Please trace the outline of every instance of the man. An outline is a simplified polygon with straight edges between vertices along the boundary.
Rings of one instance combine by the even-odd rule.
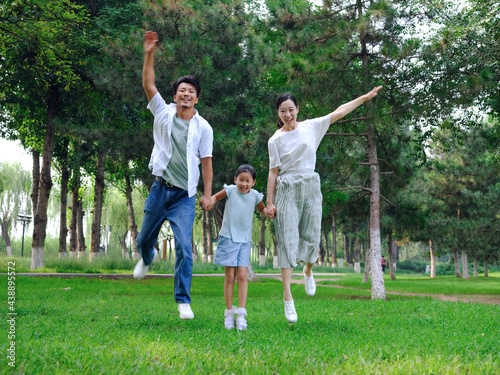
[[[383,273],[385,273],[385,270],[387,263],[385,258],[382,254],[381,260],[381,264]]]
[[[137,245],[142,257],[134,268],[134,279],[143,279],[154,257],[154,248],[161,226],[168,219],[174,235],[176,255],[174,282],[174,296],[181,319],[193,319],[194,315],[190,306],[191,301],[190,292],[193,266],[191,241],[195,210],[195,196],[200,173],[198,165],[201,163],[204,186],[204,195],[199,202],[204,206],[211,200],[213,175],[212,164],[213,132],[207,121],[201,117],[194,107],[197,103],[201,88],[194,76],[183,76],[174,83],[174,103],[167,105],[155,86],[154,54],[158,40],[157,32],[148,31],[144,36],[143,86],[149,102],[148,108],[154,116],[154,145],[149,166],[156,178],[145,204],[142,227],[137,239]]]

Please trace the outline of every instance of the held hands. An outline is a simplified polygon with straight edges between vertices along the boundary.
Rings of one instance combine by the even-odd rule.
[[[276,215],[277,209],[276,211],[276,206],[272,203],[268,203],[267,208],[266,206],[264,213],[265,211],[265,216],[270,219],[274,219]]]
[[[144,51],[145,55],[147,53],[154,52],[155,49],[158,41],[158,37],[157,33],[150,30],[151,31],[147,31],[144,35]]]
[[[204,211],[210,211],[213,207],[215,203],[215,199],[211,198],[213,197],[208,197],[204,196],[200,199],[199,205],[200,203],[200,205]]]

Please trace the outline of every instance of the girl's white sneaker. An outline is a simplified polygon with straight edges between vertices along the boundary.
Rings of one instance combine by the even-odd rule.
[[[224,321],[226,330],[227,329],[231,329],[235,328],[235,318],[234,316],[236,308],[234,305],[233,308],[228,310],[226,308],[225,312],[224,317],[225,315],[225,319]]]
[[[246,309],[244,308],[240,308],[236,310],[237,315],[236,320],[236,328],[239,330],[246,330],[247,328],[247,322],[245,317],[247,314]]]

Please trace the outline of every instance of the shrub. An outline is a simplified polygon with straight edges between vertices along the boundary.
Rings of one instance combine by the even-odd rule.
[[[397,262],[397,270],[405,270],[412,271],[418,273],[424,273],[426,268],[427,263],[423,261],[413,260],[403,260],[405,261]]]

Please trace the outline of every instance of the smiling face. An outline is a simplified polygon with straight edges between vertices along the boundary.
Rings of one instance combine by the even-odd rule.
[[[174,101],[180,106],[185,109],[192,108],[198,103],[197,91],[194,85],[187,83],[183,82],[178,86],[177,91],[175,96],[174,94]]]
[[[284,127],[288,130],[295,129],[297,121],[297,116],[299,109],[291,99],[288,99],[280,104],[278,110],[278,114],[282,122]]]
[[[252,175],[248,172],[242,172],[238,174],[238,175],[234,180],[235,184],[240,192],[243,194],[248,194],[253,186],[255,185],[255,180],[254,180]]]

